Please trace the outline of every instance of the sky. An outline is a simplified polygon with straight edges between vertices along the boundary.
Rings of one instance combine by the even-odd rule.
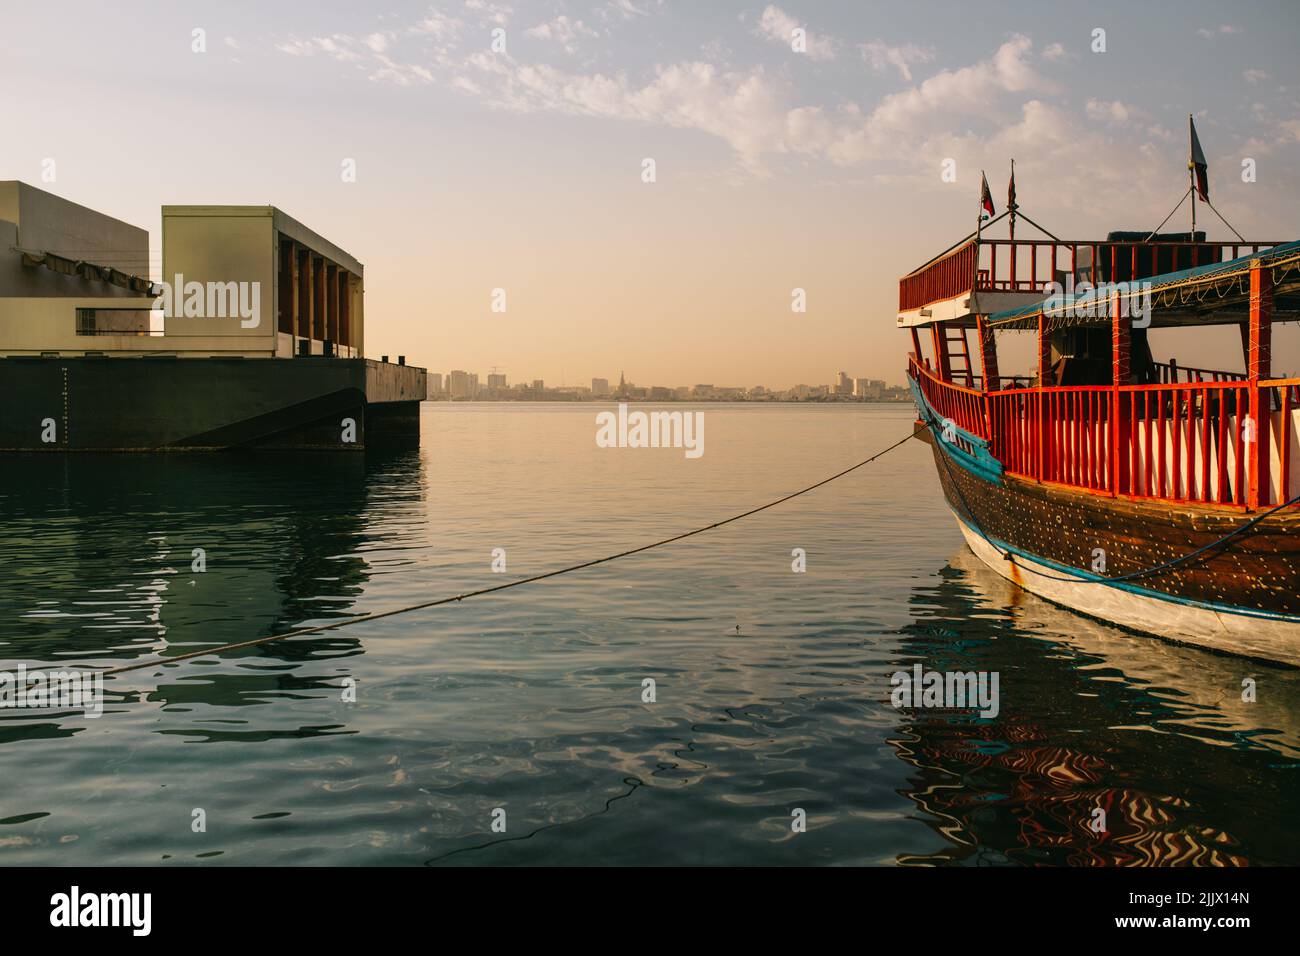
[[[595,376],[647,385],[824,385],[838,372],[902,383],[907,343],[896,327],[897,279],[974,228],[982,169],[1001,210],[1012,157],[1022,210],[1063,239],[1096,239],[1113,229],[1154,229],[1186,188],[1187,114],[1195,114],[1216,208],[1249,239],[1294,240],[1300,199],[1300,6],[1292,2],[1027,3],[691,2],[684,0],[449,0],[437,3],[8,3],[0,36],[0,179],[21,179],[149,230],[157,257],[162,204],[275,204],[365,263],[367,354],[399,354],[434,371],[499,369],[512,381],[587,384]],[[805,290],[806,312],[791,311],[793,289]],[[494,289],[505,289],[505,312],[492,311]],[[1241,180],[1245,158],[1255,160],[1255,182]]]

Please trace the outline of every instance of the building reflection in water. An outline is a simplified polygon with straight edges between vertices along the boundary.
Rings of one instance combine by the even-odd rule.
[[[1279,836],[1273,819],[1281,806],[1299,810],[1295,788],[1281,788],[1278,773],[1261,771],[1294,762],[1300,748],[1295,706],[1300,697],[1300,680],[1296,672],[1135,635],[1074,614],[1022,591],[988,569],[964,549],[945,570],[941,586],[916,590],[900,670],[920,662],[927,671],[984,671],[1000,673],[1001,711],[987,720],[973,713],[902,708],[899,732],[890,739],[899,757],[914,769],[903,792],[943,842],[936,852],[899,856],[901,864],[1230,865],[1296,858],[1296,835]],[[1268,689],[1256,703],[1242,702],[1242,680],[1250,676]],[[1098,807],[1105,812],[1105,833],[1092,830]],[[1251,806],[1268,807],[1268,814],[1252,814]]]
[[[7,529],[0,551],[0,666],[113,666],[244,640],[349,616],[372,571],[363,552],[376,536],[399,547],[403,533],[418,537],[425,485],[418,451],[389,455],[11,455],[0,495],[0,517]],[[140,671],[162,677],[147,697],[164,705],[243,706],[335,686],[339,676],[299,665],[363,653],[363,644],[349,631],[332,631],[244,650],[219,665]],[[194,570],[199,548],[206,570]],[[117,688],[108,683],[110,704]]]

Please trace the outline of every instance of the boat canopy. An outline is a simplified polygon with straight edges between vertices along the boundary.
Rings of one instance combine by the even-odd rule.
[[[991,314],[987,325],[995,329],[1037,329],[1041,315],[1048,330],[1081,326],[1107,326],[1111,322],[1107,301],[1117,295],[1132,315],[1149,300],[1152,327],[1230,324],[1242,322],[1248,316],[1250,292],[1250,269],[1255,266],[1273,269],[1273,321],[1293,321],[1300,318],[1300,240],[1232,259],[1113,285],[1104,283],[1081,294],[1063,294]]]

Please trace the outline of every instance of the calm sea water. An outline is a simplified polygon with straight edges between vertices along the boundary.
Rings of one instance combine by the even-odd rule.
[[[774,510],[660,550],[499,594],[206,659],[160,665],[110,679],[104,716],[49,710],[0,710],[0,864],[923,864],[1300,863],[1300,674],[1123,633],[1019,593],[973,561],[943,506],[927,447],[912,441],[873,465]],[[424,405],[421,451],[395,456],[14,456],[0,467],[0,667],[126,664],[455,594],[603,555],[723,518],[820,479],[908,433],[909,406],[705,406],[705,456],[688,461],[679,450],[597,449],[593,406]],[[997,671],[1002,706],[997,717],[890,706],[890,674],[918,663],[930,670]],[[1107,834],[1088,829],[1095,807],[1107,812]],[[1257,680],[1258,702],[1241,702],[1241,681]],[[807,833],[791,832],[793,808],[807,811]],[[807,573],[791,572],[794,548],[806,551]],[[505,549],[506,573],[491,573],[496,548]],[[206,552],[206,572],[192,571],[193,548]],[[644,679],[656,681],[656,702],[642,702]],[[505,833],[491,830],[496,809],[505,810]],[[347,679],[356,681],[356,703],[342,700]]]

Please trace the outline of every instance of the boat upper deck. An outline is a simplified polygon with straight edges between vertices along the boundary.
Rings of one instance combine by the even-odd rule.
[[[1206,242],[1202,233],[1148,237],[1135,233],[1112,233],[1106,240],[1078,241],[1002,238],[972,235],[899,279],[898,327],[914,327],[956,321],[972,326],[977,315],[993,315],[1027,308],[1045,299],[1045,287],[1054,282],[1069,290],[1082,284],[1096,285],[1171,278],[1184,273],[1244,261],[1281,245],[1276,242]]]
[[[1113,236],[1108,242],[1088,244],[977,239],[965,242],[902,279],[899,303],[917,306],[898,320],[912,332],[909,376],[924,419],[949,431],[957,445],[1003,474],[1105,495],[1152,499],[1250,511],[1300,503],[1300,378],[1275,378],[1272,367],[1272,323],[1300,319],[1300,242],[1228,244],[1184,241],[1130,241]],[[1181,366],[1173,356],[1157,362],[1146,334],[1149,327],[1219,325],[1240,328],[1244,373]],[[1037,367],[1031,375],[1000,375],[996,332],[1037,331]],[[1043,262],[1060,286],[1051,297],[1031,287],[1044,273]]]

